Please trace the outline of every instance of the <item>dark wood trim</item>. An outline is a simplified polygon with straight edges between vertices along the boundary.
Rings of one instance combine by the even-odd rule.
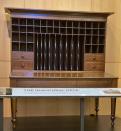
[[[50,14],[59,15],[63,15],[67,16],[65,15],[78,16],[85,16],[85,15],[89,16],[87,15],[92,16],[97,16],[95,15],[100,16],[106,17],[114,13],[112,12],[96,12],[82,11],[71,11],[57,10],[48,10],[34,9],[29,9],[25,8],[27,9],[23,8],[5,8],[5,11],[8,13],[34,13],[41,14],[39,13],[46,14],[52,15]]]

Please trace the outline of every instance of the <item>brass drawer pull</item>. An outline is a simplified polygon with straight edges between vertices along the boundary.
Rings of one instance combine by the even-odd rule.
[[[23,62],[21,66],[23,68],[25,68],[25,64]]]
[[[94,57],[93,60],[96,60],[96,57]]]
[[[21,58],[24,59],[25,58],[22,54]]]
[[[96,69],[96,66],[91,67],[94,69]]]

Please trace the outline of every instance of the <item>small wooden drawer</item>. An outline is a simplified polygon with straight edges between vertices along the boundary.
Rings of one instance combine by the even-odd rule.
[[[87,71],[104,71],[104,63],[102,62],[85,62],[84,65],[84,70]]]
[[[19,70],[17,69],[24,70],[32,70],[33,68],[33,62],[31,61],[13,61],[12,64],[12,69],[16,69]]]
[[[84,59],[85,63],[86,61],[90,62],[88,61],[93,62],[104,62],[104,54],[102,53],[94,54],[96,53],[87,53],[84,55]]]
[[[12,60],[34,60],[34,53],[32,52],[18,51],[12,51]]]

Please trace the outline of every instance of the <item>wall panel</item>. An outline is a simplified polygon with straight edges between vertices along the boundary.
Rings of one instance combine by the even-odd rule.
[[[116,17],[117,16],[113,15],[112,14],[111,19],[109,19],[107,26],[107,32],[106,47],[106,62],[113,62],[117,63],[119,62],[121,58],[120,45],[119,41],[121,41],[121,39],[120,35],[121,29],[117,27],[116,28],[116,23],[115,19]]]
[[[10,41],[10,37],[8,31],[9,33],[9,30],[7,22],[10,21],[9,18],[8,14],[6,14],[2,12],[0,12],[0,22],[1,26],[0,31],[0,43],[1,41],[0,48],[0,60],[5,61],[10,61],[10,48],[11,46]]]
[[[81,0],[73,0],[75,1],[71,0],[47,0],[49,1],[45,0],[47,1],[43,0],[25,0],[25,8],[29,8],[40,9],[55,10],[72,10],[70,11],[74,10],[83,11],[85,10],[90,11],[91,9],[91,0],[85,0],[87,1]]]
[[[10,72],[10,62],[6,62],[0,61],[0,78],[9,78]]]
[[[9,87],[10,86],[10,82],[9,78],[1,78],[0,76],[0,87]]]
[[[24,3],[25,0],[4,0],[3,2],[3,6],[6,7],[20,8],[24,8],[25,1]]]
[[[115,1],[113,0],[92,0],[92,10],[95,11],[109,12],[113,12],[114,10],[114,5]]]
[[[106,72],[118,77],[119,75],[119,70],[120,66],[119,68],[119,63],[111,62],[113,63],[109,62],[111,63],[107,63],[106,62],[105,67]]]

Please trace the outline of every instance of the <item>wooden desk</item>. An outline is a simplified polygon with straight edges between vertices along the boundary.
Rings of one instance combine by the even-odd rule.
[[[24,71],[26,70],[22,71],[15,70],[11,72],[10,77],[10,86],[13,87],[35,87],[47,87],[51,88],[51,87],[55,88],[64,87],[69,88],[67,87],[80,88],[89,88],[91,87],[96,88],[100,88],[117,87],[117,77],[107,74],[103,72],[85,72],[87,71],[82,72],[78,72],[72,71],[73,72],[65,71]],[[17,100],[16,98],[12,98],[11,104],[12,106],[12,120],[15,121],[16,121],[17,102]],[[115,116],[116,99],[112,98],[111,101],[111,118],[113,122],[115,118]],[[97,96],[95,99],[95,107],[96,115],[98,115],[99,107],[99,100]]]

